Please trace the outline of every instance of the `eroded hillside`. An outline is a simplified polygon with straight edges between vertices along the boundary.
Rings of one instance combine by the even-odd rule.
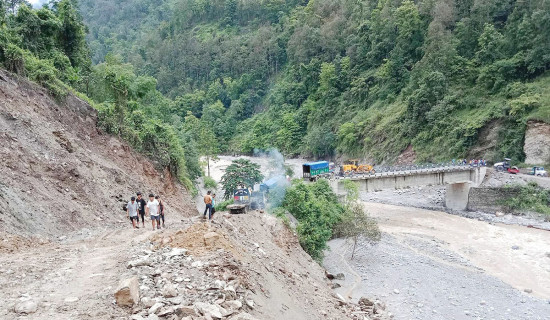
[[[46,90],[25,80],[20,79],[0,70],[0,158],[3,164],[0,168],[0,232],[29,236],[61,236],[84,227],[110,226],[122,224],[126,214],[122,211],[122,204],[138,191],[164,195],[169,208],[178,207],[172,211],[179,215],[189,215],[194,209],[187,191],[173,181],[168,171],[160,173],[150,161],[134,152],[128,145],[115,137],[101,133],[96,126],[96,111],[87,103],[70,94],[63,103],[58,103],[48,95]],[[5,243],[0,246],[10,246]]]

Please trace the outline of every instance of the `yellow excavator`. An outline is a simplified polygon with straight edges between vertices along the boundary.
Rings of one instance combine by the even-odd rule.
[[[374,167],[372,165],[364,164],[359,164],[359,159],[351,159],[347,161],[346,161],[342,167],[342,170],[344,174],[357,173],[375,173]]]

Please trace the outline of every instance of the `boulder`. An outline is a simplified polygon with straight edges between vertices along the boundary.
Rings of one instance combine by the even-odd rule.
[[[242,308],[243,306],[242,302],[238,300],[232,300],[228,301],[225,301],[223,306],[231,310],[238,310]]]
[[[168,282],[164,287],[162,293],[162,295],[166,298],[172,298],[177,296],[178,294],[178,293],[175,286],[172,283]]]
[[[181,318],[198,316],[195,310],[192,306],[178,306],[180,307],[176,307],[175,312],[176,315]]]
[[[228,314],[226,310],[223,308],[217,305],[199,302],[197,302],[194,304],[197,309],[202,315],[207,317],[209,316],[215,319],[221,319]]]
[[[163,254],[164,256],[168,257],[183,256],[187,254],[188,250],[183,248],[173,248],[171,251]]]
[[[339,273],[335,275],[335,279],[338,280],[345,280],[345,275],[343,273]]]
[[[147,266],[151,266],[154,264],[150,260],[146,258],[143,258],[141,259],[128,262],[127,267],[129,269],[136,267]]]
[[[141,301],[142,305],[146,308],[150,308],[154,305],[156,301],[148,297],[145,297],[141,299]]]
[[[156,314],[164,305],[163,303],[157,302],[150,308],[149,307],[148,313],[149,315],[154,314]]]
[[[218,234],[215,232],[209,232],[204,235],[204,240],[205,246],[210,247],[216,246],[215,245],[216,243],[219,238],[219,234]]]
[[[38,309],[38,305],[34,300],[30,299],[28,300],[20,301],[15,305],[14,310],[17,314],[30,314],[35,313]]]
[[[140,298],[138,278],[136,276],[131,278],[125,279],[121,281],[115,293],[115,300],[119,306],[123,306],[130,307],[138,303]]]
[[[367,298],[365,297],[361,297],[358,302],[358,304],[362,306],[366,306],[369,307],[374,305],[374,302],[373,302]]]

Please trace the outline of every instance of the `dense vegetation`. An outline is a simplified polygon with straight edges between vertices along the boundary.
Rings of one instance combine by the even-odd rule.
[[[356,156],[365,156],[376,161],[393,160],[410,144],[415,150],[419,161],[481,156],[496,160],[505,155],[518,160],[524,160],[522,147],[527,120],[550,121],[550,97],[547,88],[550,83],[550,2],[546,0],[517,1],[513,0],[404,0],[323,0],[297,1],[264,0],[258,1],[230,0],[120,0],[115,4],[110,1],[81,0],[81,11],[90,30],[89,39],[95,62],[103,61],[108,52],[119,54],[136,68],[136,73],[155,77],[161,92],[180,103],[173,114],[182,120],[190,114],[199,119],[207,115],[214,131],[216,151],[252,152],[256,148],[276,147],[288,155],[304,154],[319,157],[331,156],[336,152]],[[492,128],[499,137],[494,147],[479,145],[484,128]]]
[[[194,137],[187,131],[181,129],[181,121],[173,118],[174,111],[179,109],[178,102],[165,98],[156,88],[158,83],[153,77],[136,75],[132,65],[124,63],[121,58],[113,55],[106,56],[103,63],[93,66],[89,56],[89,49],[85,40],[87,28],[83,23],[75,0],[52,1],[49,6],[38,9],[31,9],[24,0],[0,0],[0,64],[9,71],[25,76],[47,88],[55,98],[61,101],[71,92],[90,102],[98,111],[100,127],[108,133],[116,134],[127,140],[134,148],[148,156],[158,164],[159,168],[169,168],[172,174],[180,179],[188,188],[192,188],[191,179],[201,174]]]
[[[359,235],[370,241],[378,241],[381,235],[376,222],[369,218],[362,205],[357,203],[358,190],[353,182],[345,187],[349,192],[347,200],[340,202],[325,178],[314,183],[307,184],[300,180],[294,181],[293,185],[287,189],[282,206],[274,211],[281,216],[287,211],[293,215],[298,221],[296,229],[302,248],[313,258],[318,261],[322,260],[324,251],[327,247],[327,242],[335,235],[345,238],[352,238],[354,242],[354,249]]]

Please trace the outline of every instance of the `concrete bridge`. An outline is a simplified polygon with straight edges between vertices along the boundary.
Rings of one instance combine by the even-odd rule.
[[[457,166],[451,166],[447,167],[426,168],[390,171],[373,174],[358,175],[347,177],[338,177],[330,180],[331,186],[335,193],[340,194],[345,193],[344,180],[350,180],[356,182],[359,186],[359,192],[370,192],[391,189],[397,189],[422,186],[427,185],[446,185],[446,207],[455,210],[466,210],[468,206],[468,196],[471,187],[476,187],[480,185],[485,176],[487,168],[483,167]]]

